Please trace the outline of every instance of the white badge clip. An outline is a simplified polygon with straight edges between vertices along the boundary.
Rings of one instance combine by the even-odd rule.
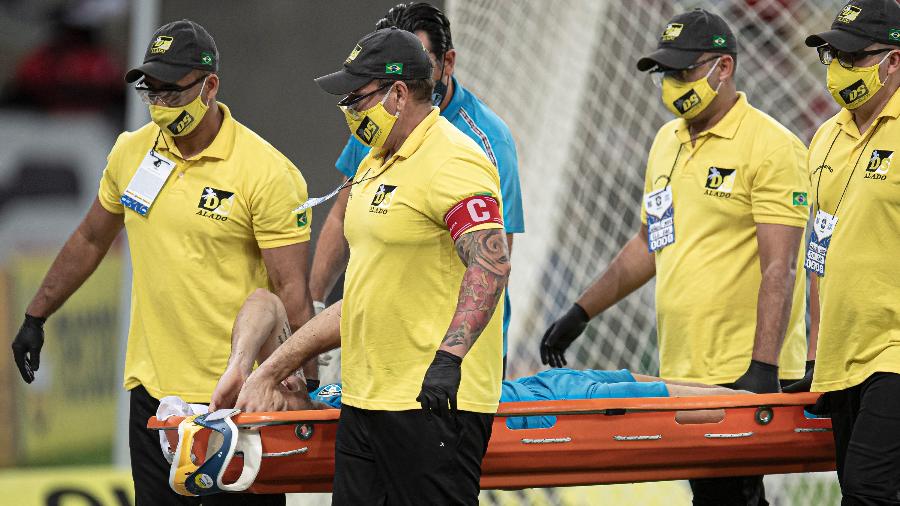
[[[175,163],[163,157],[151,149],[141,162],[137,170],[120,198],[120,202],[126,207],[136,212],[142,216],[146,216],[152,205],[175,166]]]
[[[342,183],[331,192],[321,197],[311,198],[301,204],[291,212],[296,213],[301,212],[320,204],[330,199],[336,195],[342,190],[353,185],[366,180],[365,177],[371,169],[367,169],[360,179],[355,182],[353,177],[347,181]]]
[[[647,213],[648,247],[650,252],[656,252],[675,242],[674,217],[673,196],[671,188],[666,188],[646,195],[644,204]]]
[[[824,276],[825,262],[828,249],[830,245],[831,239],[837,224],[838,218],[822,210],[818,210],[815,218],[813,230],[812,230],[807,247],[804,263],[805,268],[810,272],[814,273],[821,277]]]

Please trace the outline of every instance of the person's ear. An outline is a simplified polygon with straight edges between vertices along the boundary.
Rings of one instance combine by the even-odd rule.
[[[733,77],[734,71],[734,56],[725,54],[727,55],[722,55],[722,56],[719,62],[720,71],[719,74],[718,81],[723,82],[729,78]]]
[[[409,89],[403,81],[397,81],[394,87],[394,92],[396,95],[396,115],[400,115],[403,109],[409,101],[410,97],[410,93]]]
[[[214,101],[215,101],[219,87],[219,79],[217,74],[210,74],[206,79],[206,84],[205,88],[206,98],[205,102],[207,106]]]
[[[445,54],[443,58],[444,62],[444,76],[452,76],[455,68],[456,53],[455,49],[449,49]]]
[[[896,48],[898,49],[890,53],[890,54],[885,62],[887,69],[887,76],[889,76],[896,73],[900,73],[900,47]]]

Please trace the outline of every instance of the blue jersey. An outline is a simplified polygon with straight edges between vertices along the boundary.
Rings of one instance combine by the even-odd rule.
[[[524,220],[516,150],[510,130],[504,122],[476,96],[458,84],[455,78],[452,78],[454,91],[450,102],[441,113],[451,123],[481,146],[487,157],[498,169],[502,193],[504,228],[507,233],[524,233]],[[349,178],[354,176],[359,165],[370,149],[351,135],[336,163],[336,168]],[[503,352],[506,356],[506,339],[511,313],[508,292],[504,301],[503,333],[504,337]]]
[[[611,371],[593,370],[575,370],[562,368],[543,371],[537,375],[524,377],[513,381],[503,381],[500,402],[509,402],[559,400],[623,398],[669,397],[668,389],[663,382],[637,382],[628,370]],[[341,408],[341,384],[328,384],[313,392],[312,398],[335,408]],[[551,427],[555,422],[555,417],[546,416],[508,418],[507,425],[514,429]]]

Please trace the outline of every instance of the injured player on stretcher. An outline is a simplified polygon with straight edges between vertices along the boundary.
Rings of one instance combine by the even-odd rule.
[[[308,392],[307,383],[299,369],[282,381],[274,395],[262,401],[250,397],[241,390],[251,373],[254,363],[262,364],[290,335],[285,309],[277,296],[261,289],[248,296],[236,319],[232,336],[232,351],[227,368],[213,394],[210,410],[235,407],[248,411],[269,411],[341,408],[341,385],[336,383],[325,385]],[[504,381],[500,402],[617,398],[707,396],[746,393],[721,387],[690,383],[666,381],[657,377],[635,374],[625,370],[614,371],[553,369],[512,381]],[[315,318],[295,333],[291,340],[309,340],[320,339],[317,321],[329,311],[340,311],[340,302]],[[722,415],[721,410],[704,410],[679,413],[679,419],[689,423],[702,423],[719,419]],[[547,427],[553,424],[553,417],[511,418],[508,423],[511,428],[530,428]]]

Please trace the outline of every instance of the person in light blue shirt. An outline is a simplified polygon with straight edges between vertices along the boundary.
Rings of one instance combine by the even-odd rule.
[[[561,368],[543,371],[535,375],[523,377],[513,381],[505,380],[502,385],[501,402],[549,401],[562,400],[628,398],[669,397],[732,394],[737,392],[725,388],[667,382],[652,376],[635,375],[626,369],[616,371],[596,370],[577,370]],[[312,392],[311,398],[317,408],[341,408],[341,384],[333,383],[324,386]],[[548,428],[554,425],[556,420],[555,416],[530,416],[507,418],[507,426],[512,429]]]
[[[393,26],[415,33],[429,52],[434,66],[435,91],[432,102],[441,109],[441,115],[475,141],[498,170],[501,186],[504,225],[510,250],[512,252],[513,234],[524,233],[524,220],[516,148],[510,130],[503,120],[470,91],[461,86],[453,75],[457,53],[453,47],[449,21],[441,11],[428,3],[417,2],[394,6],[376,25],[376,30]],[[318,311],[325,307],[325,301],[346,267],[348,256],[347,244],[343,234],[343,220],[349,190],[343,190],[338,195],[318,239],[310,279],[310,291]],[[371,149],[351,135],[336,163],[336,167],[347,179],[356,175],[357,167]],[[504,300],[503,347],[504,359],[507,351],[507,334],[511,316],[510,298],[508,291]]]

